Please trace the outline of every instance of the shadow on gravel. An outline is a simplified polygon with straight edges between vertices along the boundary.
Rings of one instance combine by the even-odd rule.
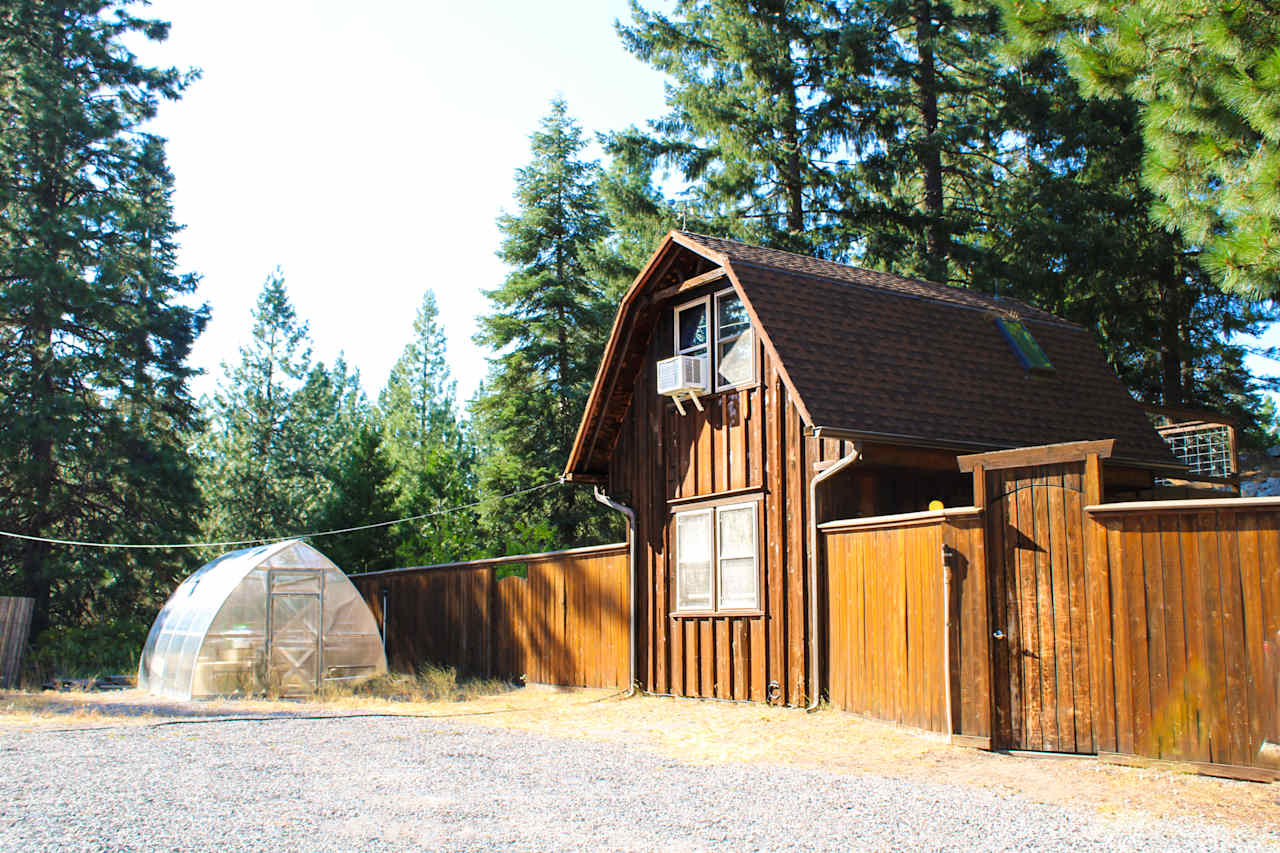
[[[256,717],[287,718],[315,712],[289,700],[276,700],[272,704],[298,705],[296,708],[264,708],[261,702],[246,706],[231,701],[205,702],[183,702],[147,696],[131,697],[121,700],[121,694],[116,694],[112,701],[103,701],[95,695],[70,692],[25,693],[12,691],[0,691],[0,710],[18,711],[41,715],[70,717],[77,716],[171,719],[204,719],[243,715],[249,713]]]

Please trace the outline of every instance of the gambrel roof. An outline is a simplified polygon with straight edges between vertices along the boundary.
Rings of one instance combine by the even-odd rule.
[[[1151,469],[1181,470],[1168,448],[1104,358],[1088,329],[1018,301],[986,295],[977,291],[868,270],[715,237],[672,230],[622,299],[565,473],[572,480],[597,480],[604,474],[658,315],[667,305],[674,285],[720,267],[740,297],[796,402],[806,426],[885,443],[904,443],[967,452],[1105,438],[1117,440],[1112,460]],[[1037,340],[1055,369],[1051,372],[1028,371],[1016,357],[995,318],[1019,319]]]

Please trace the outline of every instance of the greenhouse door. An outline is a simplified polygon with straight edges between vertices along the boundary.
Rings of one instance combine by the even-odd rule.
[[[310,695],[318,689],[321,666],[321,627],[323,584],[323,573],[318,571],[289,571],[271,571],[270,580],[270,605],[268,611],[268,652],[270,664],[269,682],[285,696]]]

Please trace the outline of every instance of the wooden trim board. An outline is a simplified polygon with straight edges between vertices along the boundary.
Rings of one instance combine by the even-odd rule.
[[[1124,753],[1100,751],[1097,755],[1098,760],[1104,763],[1141,768],[1146,768],[1197,773],[1202,775],[1266,783],[1273,783],[1280,780],[1280,771],[1261,768],[1205,762],[1187,762],[1158,759]]]
[[[961,472],[969,473],[977,466],[982,466],[987,471],[1082,461],[1090,455],[1095,454],[1102,458],[1109,458],[1113,452],[1115,439],[1073,442],[1021,448],[958,456],[957,463]]]

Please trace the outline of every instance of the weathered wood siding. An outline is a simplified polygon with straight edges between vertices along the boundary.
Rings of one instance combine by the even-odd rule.
[[[980,511],[973,509],[960,513],[956,511],[859,519],[842,527],[838,522],[823,530],[827,586],[829,702],[835,707],[928,730],[990,738],[990,680],[984,536]],[[952,732],[947,731],[946,667],[952,671]],[[950,601],[945,600],[944,559],[951,570]],[[945,642],[948,606],[952,613],[949,651]]]
[[[993,645],[997,688],[995,697],[996,725],[1001,744],[1011,748],[1073,753],[1096,752],[1092,713],[1086,567],[1083,532],[1084,461],[987,472],[987,540],[990,544],[993,627],[1005,634]]]
[[[627,569],[627,548],[614,548],[608,551],[529,561],[526,578],[510,576],[496,581],[494,618],[495,672],[508,675],[523,675],[530,682],[591,687],[626,687],[628,678],[629,604],[626,591]]]
[[[393,669],[413,671],[426,662],[457,667],[461,674],[527,678],[531,682],[590,687],[626,687],[628,672],[628,601],[626,591],[628,548],[625,544],[540,555],[531,555],[452,565],[401,569],[352,577],[380,626],[385,625],[388,662]],[[525,565],[528,576],[495,579],[498,568]],[[385,588],[388,613],[381,607]]]
[[[1114,690],[1101,698],[1099,713],[1109,721],[1099,736],[1099,750],[1181,761],[1250,767],[1262,766],[1257,755],[1264,740],[1280,741],[1280,672],[1280,507],[1259,508],[1245,500],[1234,506],[1201,509],[1195,501],[1174,501],[1160,507],[1116,505],[1087,513],[1097,545],[1090,559],[1090,570],[1110,592],[1098,601],[1100,621],[1108,627],[1101,648],[1105,675],[1113,679]]]
[[[28,641],[35,599],[27,597],[14,597],[0,596],[0,688],[17,687],[20,677],[22,660]]]
[[[653,343],[622,426],[610,473],[609,490],[636,510],[639,547],[636,590],[640,676],[645,689],[658,693],[802,704],[808,700],[806,492],[820,443],[803,435],[803,420],[774,364],[762,347],[759,385],[702,397],[704,413],[687,404],[685,417],[653,389],[657,358],[669,356],[669,331],[660,327],[656,337],[668,345]],[[761,616],[674,617],[673,510],[727,495],[744,499],[760,498]]]

